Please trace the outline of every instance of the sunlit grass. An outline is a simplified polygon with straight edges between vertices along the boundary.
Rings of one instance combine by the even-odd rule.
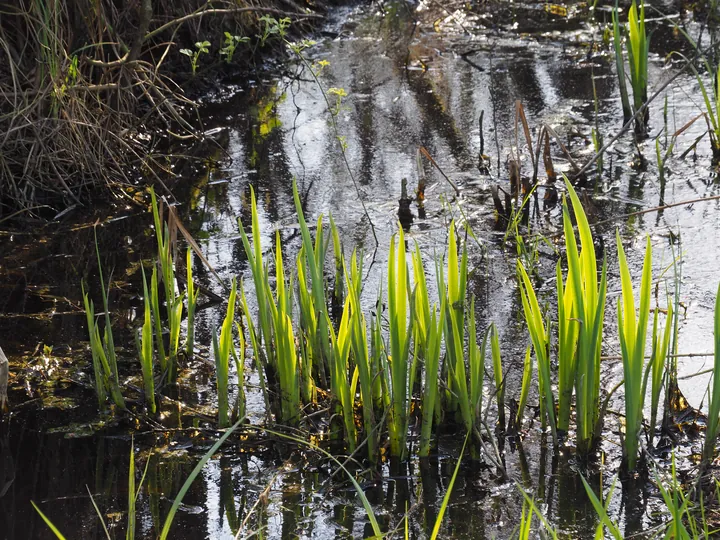
[[[635,299],[628,265],[618,230],[616,234],[622,292],[622,298],[617,304],[617,319],[623,364],[625,395],[625,414],[626,430],[623,450],[628,470],[634,470],[636,466],[645,395],[645,354],[647,327],[649,319],[652,279],[652,249],[649,236],[647,240],[639,296],[638,314],[636,319]]]
[[[213,346],[216,369],[216,379],[218,402],[218,427],[223,428],[230,426],[229,385],[229,362],[231,353],[235,357],[233,338],[235,307],[237,292],[237,287],[236,280],[233,279],[225,318],[222,325],[219,338],[215,329],[213,332]]]

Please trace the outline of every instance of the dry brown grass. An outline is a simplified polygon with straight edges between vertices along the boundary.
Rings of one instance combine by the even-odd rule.
[[[252,36],[259,16],[268,13],[303,20],[308,18],[292,0],[272,0],[291,13],[272,7],[235,1],[171,0],[93,1],[19,0],[0,5],[0,218],[16,210],[49,203],[58,209],[74,204],[85,204],[97,186],[106,186],[115,197],[127,197],[126,185],[147,181],[161,185],[159,189],[169,191],[165,180],[172,179],[169,163],[160,150],[169,138],[192,139],[197,136],[199,124],[194,105],[176,81],[178,71],[187,70],[187,61],[178,50],[208,38],[216,48],[225,30]],[[209,63],[219,61],[216,57],[203,60]]]

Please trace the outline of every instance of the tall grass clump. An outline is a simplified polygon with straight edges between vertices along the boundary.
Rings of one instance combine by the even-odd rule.
[[[109,308],[109,297],[110,281],[106,290],[99,251],[96,235],[95,240],[95,247],[101,288],[105,323],[104,330],[101,334],[99,324],[95,317],[94,304],[86,290],[86,283],[81,280],[81,285],[90,342],[96,390],[99,406],[103,408],[109,394],[117,407],[125,409],[125,403],[120,388],[116,354]]]
[[[400,228],[398,234],[391,239],[388,264],[388,289],[389,355],[384,355],[384,365],[391,404],[388,416],[388,427],[391,456],[405,460],[407,452],[408,396],[409,354],[411,329],[408,322],[408,279],[404,231]]]
[[[620,34],[619,17],[617,3],[612,15],[613,21],[613,42],[624,117],[625,122],[629,121],[647,101],[649,39],[646,33],[645,24],[645,7],[642,1],[639,8],[634,0],[628,12],[628,18],[626,42],[630,75],[630,81],[633,94],[633,102],[631,107],[626,85],[626,75],[622,51],[622,38]],[[647,108],[644,113],[635,118],[637,132],[646,132],[649,113]]]
[[[445,304],[446,314],[445,318],[444,335],[446,350],[447,374],[447,388],[445,396],[445,406],[447,412],[459,413],[461,420],[469,432],[472,427],[472,418],[468,396],[468,388],[467,375],[465,367],[465,297],[467,282],[467,249],[463,248],[462,256],[458,258],[458,249],[455,228],[455,222],[451,221],[449,228],[449,234],[447,260],[445,269],[438,263],[437,275],[439,296],[446,299]]]
[[[310,282],[310,294],[307,298],[305,315],[301,320],[310,321],[309,310],[313,311],[315,315],[313,322],[315,326],[309,329],[303,328],[312,338],[308,343],[309,348],[308,352],[312,355],[312,372],[317,375],[319,382],[326,387],[326,374],[329,368],[329,359],[332,349],[329,334],[326,281],[324,275],[324,263],[328,245],[324,240],[322,215],[318,217],[315,242],[313,243],[307,223],[304,216],[296,182],[293,180],[293,196],[301,234],[305,273]],[[298,284],[305,287],[307,283],[303,282]],[[339,238],[336,245],[339,250]]]
[[[638,443],[642,426],[646,381],[645,376],[645,353],[647,329],[649,319],[652,279],[652,249],[649,236],[647,239],[640,290],[637,320],[634,295],[629,269],[620,237],[619,231],[615,231],[618,251],[622,296],[617,305],[617,320],[623,364],[625,396],[625,413],[626,429],[623,447],[624,460],[629,471],[635,470],[638,456]]]
[[[540,415],[543,428],[550,426],[554,445],[558,444],[557,428],[554,397],[552,389],[553,385],[550,367],[549,347],[550,339],[546,326],[544,313],[541,309],[530,278],[521,261],[517,260],[517,269],[519,276],[519,287],[524,315],[537,361],[538,369],[538,383],[540,398]]]
[[[183,295],[177,293],[174,262],[171,247],[171,236],[167,224],[163,224],[154,190],[151,188],[152,210],[158,250],[158,258],[160,266],[162,280],[164,287],[169,340],[168,355],[166,359],[161,358],[161,369],[167,372],[168,381],[172,383],[176,382],[178,369],[177,358],[182,318],[183,302]],[[162,337],[158,335],[158,341],[162,341]],[[158,311],[155,317],[159,317]]]
[[[708,466],[711,462],[714,456],[717,438],[720,427],[720,286],[719,284],[716,299],[714,321],[714,361],[712,383],[709,394],[707,423],[705,440],[702,457],[704,466]]]
[[[556,422],[549,353],[550,336],[547,323],[528,273],[521,261],[517,263],[523,308],[538,364],[538,376],[541,399],[541,417],[550,423],[554,439],[557,443],[557,429],[565,431],[569,428],[572,388],[575,390],[577,447],[580,454],[588,456],[599,436],[601,419],[599,415],[600,363],[605,303],[607,285],[606,266],[603,261],[599,282],[594,244],[588,221],[578,197],[570,182],[564,178],[576,222],[580,241],[578,245],[567,199],[563,199],[563,228],[566,246],[567,274],[564,284],[561,267],[557,265],[558,323],[558,372],[559,408]]]
[[[282,254],[280,234],[277,230],[276,235],[275,262],[276,284],[275,301],[270,294],[269,306],[272,324],[274,331],[272,345],[275,349],[276,368],[279,383],[280,399],[281,422],[294,425],[298,423],[300,412],[300,390],[298,382],[298,365],[294,331],[292,321],[293,299],[292,293],[293,287],[292,278],[287,283]]]
[[[569,181],[565,179],[577,225],[580,241],[580,250],[576,241],[566,199],[563,203],[563,220],[568,266],[568,281],[565,286],[573,288],[575,312],[580,324],[577,349],[575,389],[576,399],[577,447],[581,455],[588,455],[599,438],[601,425],[599,396],[600,390],[600,364],[607,283],[606,265],[604,260],[599,281],[594,243],[588,221],[578,196]]]
[[[271,312],[269,306],[271,302],[271,290],[269,285],[267,268],[264,264],[256,199],[254,191],[251,185],[251,229],[252,245],[246,233],[242,223],[238,220],[241,237],[253,281],[258,309],[257,314],[257,325],[252,324],[252,315],[249,311],[243,288],[243,306],[250,336],[261,382],[264,384],[264,378],[271,382],[276,379],[277,369],[271,322]]]

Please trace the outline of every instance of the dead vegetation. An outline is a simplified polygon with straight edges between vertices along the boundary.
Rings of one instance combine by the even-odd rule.
[[[95,186],[106,186],[115,197],[129,197],[127,188],[142,179],[158,185],[159,191],[168,191],[167,179],[172,179],[172,163],[163,152],[171,139],[195,139],[200,126],[194,105],[178,82],[191,79],[188,58],[179,52],[182,48],[193,48],[198,41],[209,41],[210,51],[203,59],[203,66],[219,65],[225,32],[235,36],[247,36],[252,39],[236,43],[244,53],[233,55],[235,64],[248,61],[260,48],[256,35],[262,31],[262,16],[289,18],[293,23],[318,17],[292,0],[268,0],[251,4],[244,1],[160,0],[100,1],[20,0],[10,3],[0,3],[0,209],[0,220],[16,211],[52,206],[51,211],[58,211],[69,206],[86,204]]]

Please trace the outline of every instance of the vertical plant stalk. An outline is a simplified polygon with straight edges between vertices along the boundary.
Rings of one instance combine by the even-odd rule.
[[[225,318],[222,325],[219,340],[215,330],[213,330],[213,343],[216,368],[216,373],[218,400],[218,427],[223,428],[230,426],[229,403],[229,359],[231,354],[237,354],[232,350],[234,347],[233,338],[233,334],[236,298],[237,294],[237,286],[236,279],[233,279]]]
[[[499,342],[499,336],[497,328],[493,322],[490,327],[490,335],[491,351],[496,390],[496,398],[498,409],[498,424],[503,431],[506,427],[505,410],[505,381],[503,373],[502,365]],[[474,315],[471,320],[474,324]],[[475,333],[472,331],[471,336]]]
[[[514,420],[515,424],[515,430],[519,431],[521,429],[524,419],[524,415],[532,379],[532,375],[534,364],[532,356],[532,346],[527,346],[525,355],[522,381],[520,397],[516,416]]]
[[[154,387],[153,344],[153,331],[151,313],[151,303],[145,273],[142,269],[144,301],[144,322],[141,331],[140,348],[140,357],[146,401],[152,414],[156,413],[156,404],[154,395],[155,391]]]
[[[563,287],[563,280],[560,260],[556,267],[556,276],[558,308],[558,429],[566,433],[569,429],[572,395],[577,374],[576,351],[579,328],[574,301],[574,292],[572,288],[567,286]]]
[[[171,250],[171,237],[168,225],[163,223],[154,191],[151,187],[152,210],[158,248],[158,255],[164,288],[169,336],[169,342],[168,353],[165,366],[169,382],[174,383],[177,378],[177,356],[179,345],[179,339],[181,323],[183,296],[176,293],[175,274],[174,262]]]
[[[198,296],[200,291],[195,286],[193,278],[192,261],[192,249],[188,246],[186,256],[187,284],[187,325],[186,348],[187,359],[192,359],[194,352],[195,320],[195,316],[197,305]]]
[[[151,277],[151,292],[150,290],[151,307],[153,315],[160,370],[164,377],[167,371],[167,357],[165,351],[164,341],[160,311],[159,290],[157,269],[154,265]]]
[[[373,404],[373,380],[379,376],[379,372],[374,370],[368,349],[367,328],[366,320],[360,305],[360,292],[362,273],[357,263],[357,255],[355,250],[351,257],[349,270],[345,270],[351,315],[351,347],[355,363],[358,368],[362,403],[363,422],[365,435],[367,442],[369,463],[376,464],[378,457],[378,434],[376,429],[375,414]]]
[[[708,416],[705,441],[703,449],[703,464],[706,468],[711,463],[714,456],[716,443],[720,424],[720,286],[719,284],[716,298],[714,322],[714,361],[712,383],[708,403]]]
[[[106,290],[103,274],[100,255],[99,246],[97,239],[97,230],[94,228],[95,246],[96,256],[98,264],[98,271],[101,284],[105,323],[105,326],[102,340],[100,340],[100,333],[97,323],[94,324],[97,336],[97,340],[98,344],[102,343],[103,355],[105,359],[103,366],[106,370],[108,389],[115,404],[121,409],[125,409],[125,405],[120,388],[116,354],[115,350],[112,326],[110,315],[109,304],[110,279]]]
[[[615,55],[616,67],[618,78],[624,121],[625,124],[634,116],[631,107],[627,90],[625,69],[624,64],[622,38],[620,31],[619,12],[617,1],[612,13],[613,31],[613,43]]]
[[[658,334],[658,310],[656,309],[654,318],[652,343],[653,343],[652,355],[650,360],[651,374],[651,413],[649,441],[651,446],[653,443],[659,405],[660,392],[662,387],[663,376],[666,372],[666,362],[670,346],[670,338],[672,334],[674,316],[675,316],[672,303],[668,303],[668,307],[664,332],[662,338]]]
[[[634,113],[640,110],[647,101],[648,67],[649,41],[646,34],[645,25],[645,11],[644,4],[641,0],[639,13],[635,0],[633,0],[628,15],[628,53],[630,69],[631,84],[633,89]],[[646,131],[649,114],[649,109],[645,109],[645,113],[636,118],[637,131]]]

